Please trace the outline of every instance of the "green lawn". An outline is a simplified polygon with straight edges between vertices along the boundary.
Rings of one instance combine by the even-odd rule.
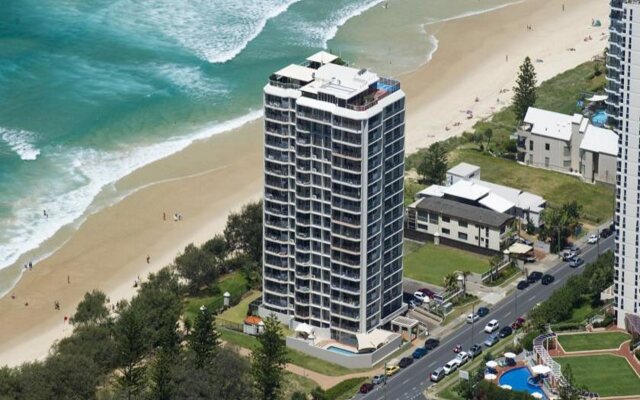
[[[469,271],[477,273],[485,273],[489,268],[489,258],[484,256],[458,249],[442,245],[437,246],[430,243],[423,245],[417,243],[406,241],[404,249],[405,250],[404,265],[404,275],[409,278],[442,286],[444,277],[448,274],[457,271]]]
[[[587,222],[598,223],[609,219],[613,216],[614,200],[614,191],[613,187],[597,184],[588,184],[575,177],[547,170],[525,166],[506,159],[491,156],[472,148],[460,148],[449,154],[449,165],[453,166],[464,161],[481,167],[482,179],[490,182],[504,185],[538,194],[543,197],[553,206],[559,206],[566,202],[577,200],[583,207],[583,217]]]
[[[219,319],[236,323],[242,324],[247,315],[249,306],[250,303],[261,296],[261,291],[252,291],[241,300],[237,305],[230,308],[225,311],[218,316],[218,320]]]
[[[612,355],[596,355],[592,356],[558,357],[554,359],[562,366],[563,372],[568,364],[570,365],[577,384],[586,386],[589,391],[598,393],[601,397],[616,396],[633,396],[640,395],[640,380],[624,358]]]
[[[223,306],[223,294],[226,292],[230,292],[232,300],[235,299],[240,299],[243,294],[247,292],[247,280],[240,272],[234,272],[221,277],[214,294],[206,296],[192,297],[185,298],[184,311],[185,317],[188,319],[193,320],[200,307],[203,305],[212,310],[217,310]]]
[[[617,349],[624,341],[629,340],[629,335],[623,332],[602,332],[600,333],[570,334],[568,335],[559,335],[558,339],[564,350],[568,352],[594,350]]]
[[[566,321],[561,322],[568,322],[579,323],[583,322],[595,314],[597,309],[595,309],[592,307],[590,299],[586,298],[583,298],[582,303],[579,307],[572,309],[572,315],[570,319]]]
[[[288,353],[289,362],[304,368],[323,374],[331,376],[338,376],[361,371],[357,369],[349,369],[340,365],[335,364],[313,357],[292,349],[287,349]],[[221,339],[227,342],[247,349],[252,350],[259,344],[255,337],[238,332],[225,329],[220,329]]]

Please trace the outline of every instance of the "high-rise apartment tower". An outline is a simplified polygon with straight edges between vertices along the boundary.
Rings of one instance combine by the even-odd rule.
[[[390,320],[402,311],[403,195],[405,109],[405,97],[397,81],[383,78],[368,70],[348,67],[335,55],[321,52],[309,57],[303,65],[290,65],[272,74],[264,90],[264,223],[263,310],[274,313],[285,322],[294,319],[314,327],[314,334],[346,342],[355,342],[355,334],[368,332]]]

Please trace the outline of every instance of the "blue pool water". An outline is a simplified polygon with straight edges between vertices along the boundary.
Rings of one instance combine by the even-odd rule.
[[[355,353],[352,352],[339,347],[334,346],[330,346],[326,348],[328,349],[326,350],[332,351],[332,352],[347,356],[353,356]]]
[[[605,111],[603,110],[598,110],[592,117],[592,121],[593,125],[601,127],[605,125],[607,119],[607,115]]]
[[[514,391],[519,391],[528,392],[530,395],[537,392],[542,394],[544,399],[546,400],[547,398],[542,390],[537,386],[529,384],[528,379],[532,376],[527,367],[521,367],[509,371],[504,374],[500,377],[499,384],[502,385],[510,385]]]

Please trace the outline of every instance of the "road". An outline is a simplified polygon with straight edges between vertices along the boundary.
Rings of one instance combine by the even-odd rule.
[[[585,265],[578,268],[570,268],[566,262],[560,262],[547,272],[555,276],[555,281],[550,285],[544,286],[538,282],[523,290],[517,290],[495,305],[488,316],[483,317],[473,325],[465,324],[448,336],[441,338],[440,346],[421,359],[417,360],[409,367],[403,370],[388,380],[386,385],[377,386],[375,390],[365,395],[357,395],[357,399],[376,400],[424,399],[422,392],[433,383],[428,379],[431,372],[455,357],[453,349],[456,344],[461,344],[464,350],[468,349],[473,343],[480,344],[486,339],[487,335],[483,330],[486,323],[492,319],[497,319],[501,327],[511,324],[517,317],[525,314],[538,303],[545,300],[571,276],[582,273],[586,264],[592,263],[597,257],[598,245],[584,245],[581,256],[585,261]],[[601,253],[613,248],[614,240],[614,234],[605,239],[600,239],[599,248]]]

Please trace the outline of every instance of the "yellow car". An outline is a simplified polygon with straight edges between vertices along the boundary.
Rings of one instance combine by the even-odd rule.
[[[400,369],[400,367],[396,365],[391,365],[393,366],[387,366],[385,370],[385,375],[388,377],[392,376],[397,373]]]

